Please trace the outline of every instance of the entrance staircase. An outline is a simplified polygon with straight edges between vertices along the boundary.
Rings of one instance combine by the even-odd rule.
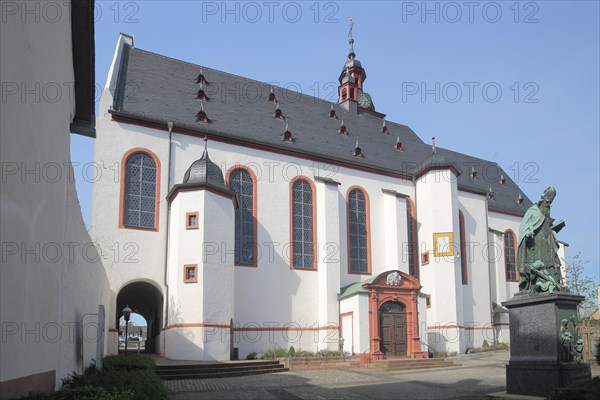
[[[453,361],[442,359],[444,358],[425,358],[421,359],[401,358],[389,358],[391,359],[378,360],[374,360],[369,364],[369,368],[385,371],[399,371],[432,368],[436,368],[453,366],[457,365]]]
[[[156,373],[164,380],[200,379],[242,376],[288,371],[289,369],[284,367],[279,361],[241,361],[237,362],[212,363],[196,364],[182,364],[156,365]]]

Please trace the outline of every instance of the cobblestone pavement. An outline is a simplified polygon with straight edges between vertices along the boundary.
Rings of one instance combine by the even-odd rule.
[[[508,359],[508,352],[495,352],[471,358],[456,360],[460,365],[452,367],[398,372],[385,372],[368,369],[337,369],[290,372],[229,378],[170,381],[166,383],[170,400],[222,399],[267,400],[275,399],[288,400],[326,400],[425,399],[459,399],[463,400],[480,399],[487,393],[505,390],[505,365]]]

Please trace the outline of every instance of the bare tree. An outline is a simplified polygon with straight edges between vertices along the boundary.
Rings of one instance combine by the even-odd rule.
[[[584,318],[597,309],[597,283],[591,278],[584,274],[586,269],[585,267],[589,262],[589,260],[584,260],[581,255],[581,252],[579,252],[569,259],[566,264],[566,283],[568,288],[571,292],[585,297],[584,301],[578,305],[578,313],[580,318]]]

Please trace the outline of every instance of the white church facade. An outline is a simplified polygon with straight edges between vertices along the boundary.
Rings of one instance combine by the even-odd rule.
[[[113,256],[115,247],[121,252],[104,263],[113,293],[108,322],[112,336],[117,335],[120,312],[127,304],[148,321],[148,349],[175,360],[226,360],[278,347],[312,351],[337,350],[342,337],[344,351],[379,358],[396,356],[423,357],[434,351],[465,351],[486,342],[508,341],[508,316],[500,304],[519,290],[516,266],[517,234],[521,218],[531,201],[497,164],[423,142],[409,127],[386,120],[363,89],[367,73],[353,52],[353,42],[339,77],[339,102],[333,103],[201,66],[173,59],[136,48],[131,37],[121,34],[100,106],[94,162],[102,168],[103,178],[94,183],[91,232],[93,240]],[[111,340],[112,352],[116,352],[116,340]]]

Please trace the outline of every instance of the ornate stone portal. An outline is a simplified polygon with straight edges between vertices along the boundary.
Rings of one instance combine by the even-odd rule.
[[[555,223],[550,214],[550,206],[556,194],[555,188],[548,188],[543,193],[540,200],[528,209],[521,223],[517,258],[520,275],[519,292],[511,299],[502,304],[509,310],[511,353],[506,372],[508,394],[546,396],[556,388],[562,387],[591,378],[590,366],[583,363],[581,355],[582,343],[576,306],[585,298],[572,294],[567,290],[562,279],[556,233],[565,226],[564,222]]]
[[[382,348],[381,321],[380,319],[382,306],[390,302],[400,304],[404,310],[405,320],[406,347],[404,356],[412,358],[428,358],[428,353],[421,350],[418,323],[418,309],[417,304],[418,294],[421,286],[415,278],[398,271],[389,271],[381,274],[370,283],[363,285],[369,294],[369,324],[371,347],[371,356],[375,359],[383,359],[385,355]]]

